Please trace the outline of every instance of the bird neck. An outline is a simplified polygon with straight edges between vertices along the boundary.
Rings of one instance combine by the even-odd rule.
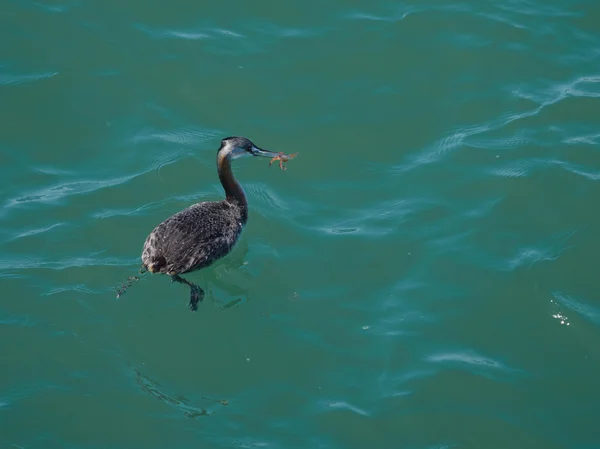
[[[241,208],[243,224],[246,224],[248,213],[248,205],[245,193],[239,182],[234,178],[231,167],[231,159],[225,154],[218,154],[217,159],[218,175],[225,192],[227,201],[231,203],[236,203]]]

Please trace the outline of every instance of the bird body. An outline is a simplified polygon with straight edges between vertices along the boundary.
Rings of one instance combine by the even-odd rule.
[[[143,265],[152,273],[162,273],[170,275],[188,273],[208,266],[231,251],[241,234],[244,224],[243,216],[237,204],[224,200],[216,202],[203,202],[195,204],[171,216],[156,227],[148,236],[145,242],[142,254]]]
[[[243,188],[234,177],[231,168],[231,160],[245,156],[259,156],[270,157],[275,160],[284,161],[292,157],[281,153],[275,153],[258,148],[249,139],[242,137],[229,137],[222,140],[217,155],[218,175],[227,197],[220,201],[196,203],[166,219],[152,230],[145,241],[141,257],[143,266],[142,271],[148,270],[152,273],[162,273],[171,276],[172,280],[189,285],[191,293],[189,308],[193,311],[197,310],[197,303],[203,299],[204,290],[179,275],[207,267],[229,253],[235,245],[248,219],[248,204]],[[122,294],[127,287],[124,287],[118,295]]]

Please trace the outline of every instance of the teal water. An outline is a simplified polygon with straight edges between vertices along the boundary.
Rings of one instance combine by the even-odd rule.
[[[540,0],[368,2],[156,2],[7,0],[0,15],[0,283],[0,357],[0,448],[480,448],[600,448],[600,290],[597,283],[600,213],[600,3],[593,1]],[[283,173],[263,159],[237,160],[234,169],[248,196],[251,217],[235,252],[210,268],[188,276],[209,291],[197,314],[187,311],[188,290],[162,276],[147,276],[117,300],[113,289],[139,269],[142,244],[155,224],[196,201],[222,198],[214,160],[220,139],[241,134],[270,150],[299,153]]]

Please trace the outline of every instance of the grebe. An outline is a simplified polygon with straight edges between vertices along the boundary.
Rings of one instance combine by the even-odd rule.
[[[288,155],[263,150],[244,137],[229,137],[222,140],[217,153],[217,161],[218,175],[226,196],[224,200],[197,203],[171,216],[154,228],[145,241],[141,258],[143,264],[142,273],[147,270],[153,273],[163,273],[169,275],[173,281],[188,285],[191,291],[189,310],[196,311],[199,303],[204,297],[204,292],[199,286],[183,278],[181,274],[207,267],[230,252],[237,241],[248,218],[248,204],[244,190],[234,177],[231,168],[231,160],[246,156],[257,156],[270,157],[281,162],[296,155]]]

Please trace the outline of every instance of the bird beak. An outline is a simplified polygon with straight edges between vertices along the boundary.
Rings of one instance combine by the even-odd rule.
[[[271,157],[269,158],[277,157],[281,155],[281,153],[276,153],[262,149],[253,145],[251,149],[251,152],[253,156],[254,156]]]

